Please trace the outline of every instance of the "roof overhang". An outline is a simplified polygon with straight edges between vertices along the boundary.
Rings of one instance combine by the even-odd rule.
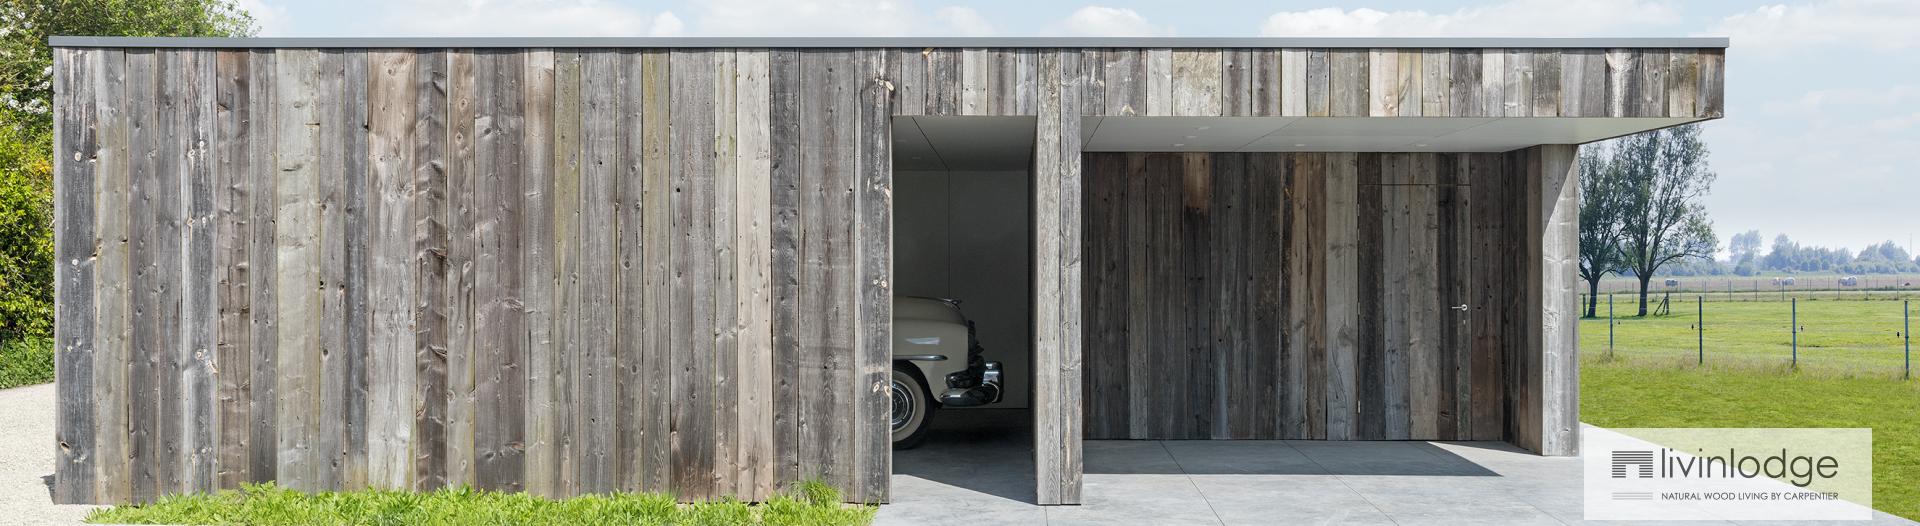
[[[1625,38],[1358,38],[1336,37],[1218,38],[1108,37],[425,37],[267,38],[130,37],[55,36],[48,39],[52,47],[201,48],[883,48],[1323,48],[1334,49],[1369,48],[1727,48],[1730,40],[1723,37]]]

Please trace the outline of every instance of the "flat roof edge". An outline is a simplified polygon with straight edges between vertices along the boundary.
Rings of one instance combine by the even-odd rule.
[[[1729,48],[1728,37],[1617,38],[1427,37],[1360,37],[1190,38],[1134,37],[619,37],[347,37],[241,38],[52,36],[48,41],[52,47],[195,48],[880,48],[1322,48]]]

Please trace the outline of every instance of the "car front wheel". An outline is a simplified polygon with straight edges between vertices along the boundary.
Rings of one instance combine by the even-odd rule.
[[[918,446],[925,438],[930,419],[935,407],[925,380],[916,367],[910,364],[896,363],[893,368],[890,385],[892,442],[894,449],[910,449]]]

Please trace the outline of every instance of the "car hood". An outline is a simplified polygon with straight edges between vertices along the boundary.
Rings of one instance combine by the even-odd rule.
[[[965,324],[964,318],[956,307],[943,300],[920,297],[896,297],[894,301],[894,308],[893,317],[895,322],[913,320],[960,324]]]

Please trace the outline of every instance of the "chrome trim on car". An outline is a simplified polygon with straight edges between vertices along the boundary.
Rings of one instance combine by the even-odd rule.
[[[897,355],[893,358],[897,360],[920,361],[944,361],[948,360],[948,357],[941,355],[925,354],[927,355]]]

